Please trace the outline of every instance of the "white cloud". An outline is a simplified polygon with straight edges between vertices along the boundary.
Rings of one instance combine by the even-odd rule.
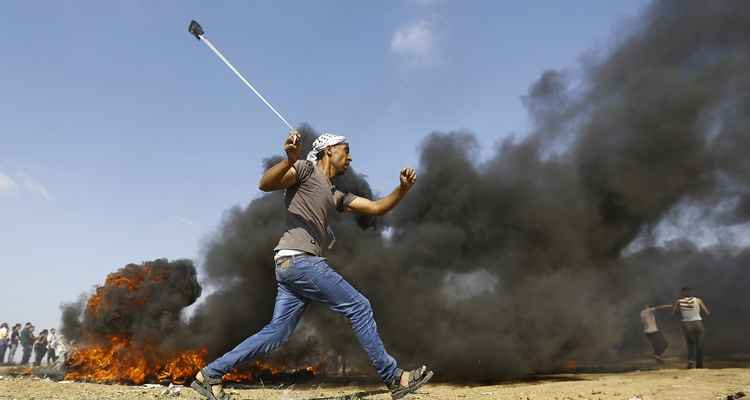
[[[9,192],[14,189],[15,186],[17,185],[13,179],[7,175],[0,173],[0,193]]]
[[[40,196],[47,200],[51,199],[49,192],[45,186],[31,177],[20,171],[18,175],[21,180],[23,188],[27,191]]]
[[[432,24],[425,20],[420,20],[400,27],[394,34],[391,43],[391,50],[395,53],[405,57],[409,57],[414,61],[430,61],[434,54],[434,36]]]
[[[52,199],[51,198],[48,191],[45,186],[37,182],[30,181],[26,181],[25,184],[26,189],[33,193],[35,193],[48,200]]]

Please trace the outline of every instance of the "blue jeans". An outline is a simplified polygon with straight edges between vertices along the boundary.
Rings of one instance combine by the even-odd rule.
[[[291,257],[290,261],[276,263],[277,296],[271,322],[258,332],[243,341],[233,349],[205,367],[204,373],[213,378],[219,378],[243,362],[272,351],[288,340],[295,328],[307,304],[312,301],[326,304],[333,310],[348,318],[361,345],[367,353],[372,364],[376,369],[382,381],[387,384],[393,380],[396,369],[396,361],[386,351],[377,331],[370,302],[328,265],[325,258],[305,255]]]
[[[20,344],[16,343],[11,343],[9,346],[7,362],[8,364],[12,364],[13,363],[15,354]]]

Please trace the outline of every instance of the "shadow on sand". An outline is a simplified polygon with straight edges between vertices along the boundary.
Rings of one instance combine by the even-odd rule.
[[[380,390],[362,391],[350,394],[338,396],[315,397],[304,399],[307,400],[351,400],[364,399],[370,396],[387,393],[390,391],[383,389]]]
[[[540,384],[549,382],[574,381],[587,380],[586,378],[568,375],[539,375],[510,381],[506,380],[501,382],[476,382],[475,385],[498,384],[510,384],[525,383]],[[354,393],[334,396],[314,397],[304,398],[304,400],[349,400],[366,399],[371,396],[388,393],[390,392],[384,388],[379,390],[359,391]],[[465,383],[461,384],[442,382],[443,385],[465,386]]]

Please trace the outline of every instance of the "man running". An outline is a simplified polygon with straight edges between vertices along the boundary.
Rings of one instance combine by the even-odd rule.
[[[659,363],[665,363],[662,356],[668,345],[668,343],[659,329],[656,321],[655,312],[656,310],[673,307],[669,304],[652,307],[648,304],[646,304],[644,309],[641,311],[640,315],[643,326],[645,336],[649,341],[653,349],[653,356]]]
[[[711,314],[704,303],[700,298],[692,296],[690,287],[682,287],[680,298],[676,300],[673,306],[673,314],[680,313],[682,320],[682,326],[688,349],[688,369],[695,368],[703,368],[703,361],[704,327],[702,322],[701,311],[707,316]]]
[[[258,332],[198,372],[191,387],[210,400],[222,400],[230,398],[221,388],[222,376],[243,362],[272,351],[288,340],[308,303],[319,302],[348,318],[359,341],[382,380],[390,390],[394,400],[416,391],[434,375],[425,366],[409,371],[399,368],[395,359],[387,353],[379,336],[369,300],[329,266],[323,254],[335,240],[328,223],[328,215],[332,210],[353,212],[370,215],[382,215],[394,208],[403,198],[416,182],[416,171],[409,167],[400,170],[400,184],[386,197],[373,201],[337,190],[330,179],[346,172],[352,160],[346,137],[324,133],[314,141],[313,148],[304,160],[300,159],[301,143],[298,131],[291,131],[285,141],[284,148],[287,158],[268,169],[260,180],[259,188],[264,191],[285,190],[284,199],[287,211],[286,215],[287,227],[274,250],[274,259],[277,284],[277,295],[271,322]]]

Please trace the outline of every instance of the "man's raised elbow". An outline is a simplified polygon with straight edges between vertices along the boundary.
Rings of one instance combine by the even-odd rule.
[[[259,190],[260,190],[264,192],[269,192],[273,191],[273,188],[268,184],[262,181],[261,181],[258,186]]]

